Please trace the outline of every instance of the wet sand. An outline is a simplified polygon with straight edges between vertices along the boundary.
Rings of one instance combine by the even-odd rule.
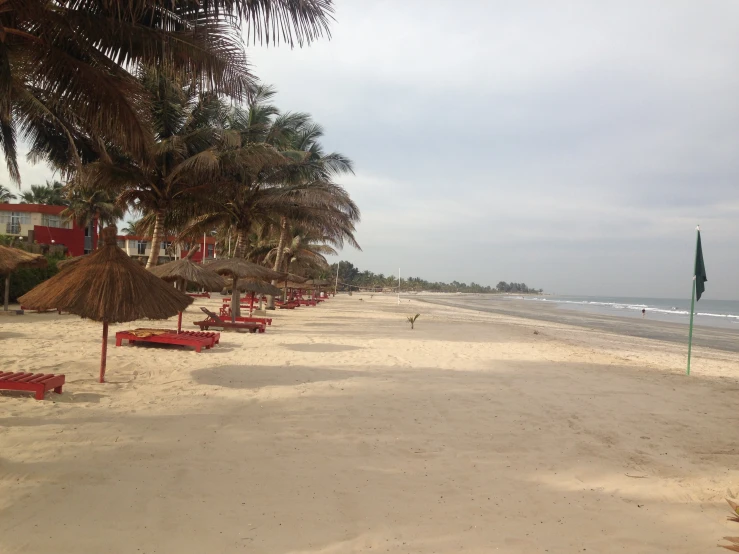
[[[599,314],[564,308],[552,303],[505,299],[488,296],[482,301],[472,295],[430,295],[413,297],[419,301],[535,320],[559,323],[621,335],[663,341],[687,346],[688,338],[688,325],[661,321],[648,318],[622,317]],[[739,352],[739,328],[733,329],[695,325],[692,345],[732,352]]]

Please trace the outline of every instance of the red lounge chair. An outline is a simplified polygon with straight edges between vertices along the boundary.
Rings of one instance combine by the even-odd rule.
[[[251,322],[260,323],[271,326],[272,322],[272,318],[268,318],[252,316],[238,316],[235,318],[237,322]],[[225,306],[220,309],[219,314],[222,319],[231,319],[231,312],[230,307]]]
[[[314,300],[309,300],[299,299],[295,301],[300,305],[311,306],[316,306],[317,302]]]
[[[205,292],[203,293],[185,293],[189,296],[199,298],[211,298],[211,296],[209,292]]]
[[[147,335],[140,334],[146,329],[137,329],[133,331],[120,331],[116,333],[116,346],[121,346],[123,340],[127,340],[131,347],[137,343],[153,343],[191,346],[195,348],[196,352],[200,353],[203,347],[209,349],[219,343],[220,337],[220,333],[206,332],[182,331],[178,333],[175,331],[167,331],[162,333]]]
[[[264,333],[266,329],[266,325],[263,323],[251,322],[240,322],[242,321],[233,322],[223,319],[218,315],[204,307],[200,308],[205,314],[209,316],[206,320],[193,322],[202,329],[206,330],[210,327],[219,327],[225,329],[247,330],[253,333],[255,332]]]
[[[65,375],[22,373],[4,372],[0,371],[0,389],[9,390],[17,390],[34,392],[36,400],[43,400],[46,392],[51,389],[55,392],[61,394],[63,386],[65,382]]]

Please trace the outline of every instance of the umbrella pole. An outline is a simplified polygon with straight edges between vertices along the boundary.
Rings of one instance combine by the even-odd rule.
[[[181,332],[182,317],[183,313],[180,311],[178,315],[178,322],[177,333],[180,334]]]
[[[99,382],[101,383],[105,382],[104,378],[105,374],[107,357],[107,350],[108,328],[108,322],[104,320],[103,325],[102,350],[101,357],[101,362]]]
[[[253,316],[252,315],[254,303],[254,291],[252,291],[251,294],[250,302],[249,317]]]
[[[5,278],[4,301],[4,311],[8,311],[9,307],[9,300],[10,278],[10,274],[8,273]]]

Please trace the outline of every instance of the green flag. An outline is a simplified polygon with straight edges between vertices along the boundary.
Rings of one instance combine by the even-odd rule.
[[[700,235],[700,231],[698,231],[697,236],[696,256],[695,263],[694,273],[696,292],[696,300],[700,300],[702,294],[705,290],[705,282],[707,282],[707,278],[705,268],[702,251]]]

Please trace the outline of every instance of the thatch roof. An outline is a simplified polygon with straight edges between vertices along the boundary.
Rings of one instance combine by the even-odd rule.
[[[308,282],[307,278],[302,277],[291,273],[286,274],[288,275],[283,274],[281,281],[285,281],[286,280],[291,283],[296,283],[300,284]]]
[[[289,280],[286,284],[283,282],[278,283],[283,287],[287,286],[287,288],[300,289],[304,290],[313,289],[315,286],[308,283],[298,283],[290,281]]]
[[[36,287],[18,300],[31,309],[61,309],[93,320],[114,323],[131,321],[144,318],[153,319],[166,319],[183,310],[192,302],[192,298],[180,292],[143,268],[116,245],[117,229],[113,226],[104,229],[101,238],[104,244],[100,248]]]
[[[206,266],[192,262],[190,259],[185,258],[163,264],[149,269],[151,273],[164,280],[169,282],[173,282],[181,279],[190,283],[199,285],[210,291],[219,291],[223,289],[226,283],[223,277],[211,270]]]
[[[43,255],[30,253],[16,248],[0,246],[0,274],[8,274],[22,268],[46,267],[47,261]]]
[[[56,263],[59,270],[71,267],[86,257],[88,255],[81,255],[79,256],[67,258]]]
[[[315,285],[316,287],[327,286],[331,284],[330,281],[321,279],[312,279],[307,281],[306,280],[306,284]]]
[[[264,295],[278,296],[282,294],[282,290],[264,281],[252,280],[246,280],[242,281],[240,280],[237,285],[239,290],[242,292],[252,292],[259,296]],[[232,289],[233,284],[231,280],[229,280],[226,285],[226,289]]]
[[[222,258],[206,264],[205,267],[221,275],[227,275],[234,276],[238,279],[265,280],[277,280],[284,279],[285,274],[277,272],[265,267],[249,262],[242,258]]]

